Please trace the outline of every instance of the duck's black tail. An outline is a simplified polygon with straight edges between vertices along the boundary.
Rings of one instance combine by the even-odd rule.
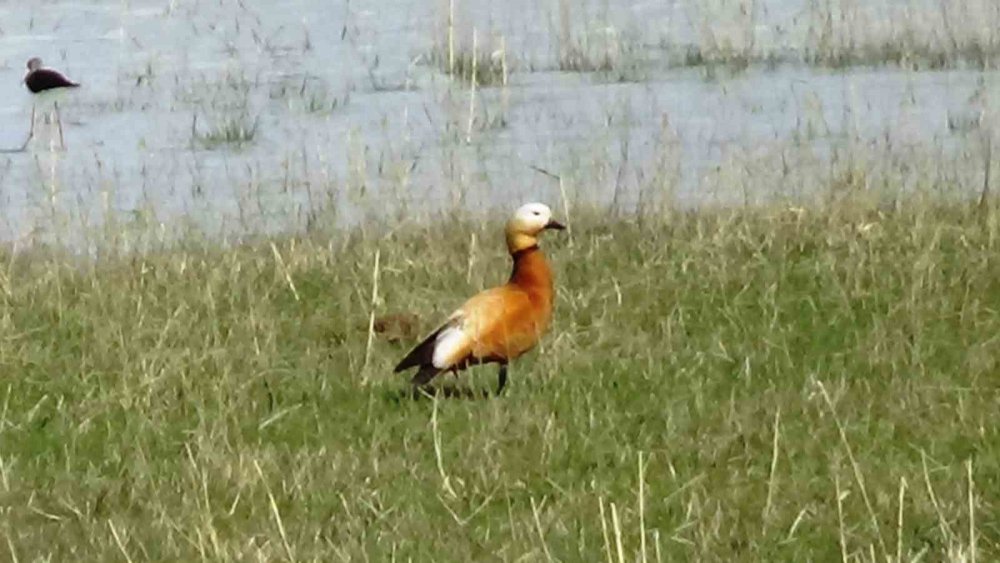
[[[423,386],[430,382],[440,371],[432,365],[429,364],[420,366],[419,371],[415,374],[411,380],[411,384],[415,386]]]
[[[437,337],[448,325],[447,324],[440,327],[424,339],[421,343],[416,346],[398,363],[394,369],[394,374],[416,366],[420,366],[422,372],[426,369],[432,367],[432,360]],[[427,380],[434,376],[430,375]]]

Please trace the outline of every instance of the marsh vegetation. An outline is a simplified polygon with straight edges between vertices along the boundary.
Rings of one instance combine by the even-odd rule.
[[[278,9],[227,3],[51,4],[3,13],[0,60],[19,61],[39,45],[18,38],[75,31],[79,41],[62,56],[42,54],[86,84],[63,108],[68,150],[51,152],[44,142],[0,155],[0,301],[0,551],[11,560],[675,560],[987,561],[1000,555],[997,523],[1000,397],[997,384],[1000,220],[993,159],[1000,9],[985,0],[913,0],[886,7],[848,1],[720,0],[696,3],[536,2],[337,3],[300,1]],[[418,338],[469,294],[504,280],[508,267],[499,220],[525,200],[546,200],[571,230],[544,243],[558,279],[555,324],[539,350],[518,361],[502,398],[414,397],[391,368]],[[16,130],[31,105],[0,101],[3,146],[19,146]],[[496,380],[489,367],[441,383],[477,395]],[[0,100],[18,99],[11,70],[0,84]]]

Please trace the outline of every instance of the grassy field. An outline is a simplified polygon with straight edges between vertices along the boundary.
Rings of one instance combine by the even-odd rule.
[[[756,208],[606,217],[583,209],[572,213],[572,233],[545,241],[559,278],[556,322],[542,349],[514,364],[506,396],[486,399],[413,399],[391,368],[413,340],[391,343],[366,331],[373,304],[376,314],[413,312],[431,325],[469,293],[504,279],[508,266],[496,224],[446,216],[410,222],[392,231],[376,228],[223,247],[184,243],[170,250],[86,260],[40,250],[4,254],[1,280],[2,316],[0,408],[0,549],[10,561],[143,560],[564,560],[863,560],[986,561],[1000,556],[997,502],[1000,485],[1000,395],[996,378],[1000,348],[1000,225],[991,210],[915,198],[905,205],[885,209],[850,199],[813,208]],[[451,385],[486,390],[495,383],[495,369],[476,369]]]

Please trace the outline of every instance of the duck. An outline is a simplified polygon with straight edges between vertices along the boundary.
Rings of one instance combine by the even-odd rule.
[[[566,226],[555,220],[551,209],[543,203],[528,203],[518,208],[506,224],[505,233],[507,247],[513,262],[511,274],[507,283],[481,292],[471,297],[448,317],[442,324],[409,352],[394,368],[395,374],[417,367],[410,383],[417,388],[426,388],[439,373],[448,372],[455,374],[473,365],[499,363],[497,395],[502,393],[507,383],[509,363],[534,348],[551,325],[554,301],[554,283],[552,270],[539,245],[539,236],[546,230],[565,230]]]

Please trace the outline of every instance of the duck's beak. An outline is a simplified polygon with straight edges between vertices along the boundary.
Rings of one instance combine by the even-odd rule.
[[[566,226],[559,222],[554,220],[550,220],[545,226],[545,229],[564,230],[566,229]]]

